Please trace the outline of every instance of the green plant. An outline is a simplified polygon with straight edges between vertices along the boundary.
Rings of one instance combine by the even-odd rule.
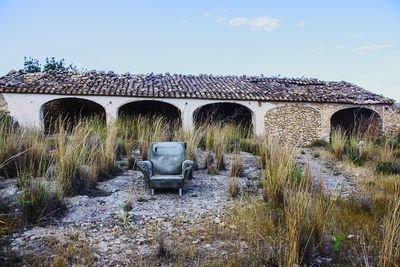
[[[329,147],[330,143],[329,145],[329,142],[323,139],[317,139],[313,141],[310,146],[313,147],[327,147],[325,148]]]
[[[343,237],[341,234],[336,234],[334,240],[333,247],[332,245],[332,250],[335,252],[339,252],[341,245],[342,242],[344,238]]]
[[[391,162],[379,161],[377,164],[376,168],[376,172],[380,174],[389,175],[393,175],[400,174],[400,164],[399,164],[395,162]]]
[[[64,59],[58,60],[54,58],[56,57],[52,57],[50,58],[46,58],[46,61],[44,65],[43,66],[43,70],[44,72],[51,71],[75,71],[78,69],[72,64],[66,66],[65,61]]]
[[[18,174],[20,193],[17,200],[19,206],[21,210],[22,216],[26,222],[34,224],[42,221],[48,219],[48,217],[53,216],[62,212],[64,205],[62,200],[56,192],[51,190],[51,188],[46,182],[44,178],[37,178],[33,176],[28,172],[24,170]]]
[[[34,73],[39,72],[41,71],[41,67],[39,61],[36,59],[29,57],[30,58],[24,57],[24,71],[28,73]]]
[[[133,217],[134,216],[130,214],[126,211],[124,211],[119,217],[119,218],[122,223],[129,224],[132,222]]]

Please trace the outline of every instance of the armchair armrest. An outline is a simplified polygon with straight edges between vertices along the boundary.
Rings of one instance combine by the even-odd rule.
[[[152,163],[149,161],[140,161],[138,162],[137,163],[137,169],[143,173],[146,184],[149,184],[150,178],[153,174],[153,172]]]
[[[182,176],[184,180],[191,179],[192,179],[193,173],[193,171],[194,161],[190,160],[185,160],[182,164]]]

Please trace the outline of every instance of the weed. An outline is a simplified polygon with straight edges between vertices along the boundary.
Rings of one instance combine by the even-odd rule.
[[[126,211],[124,211],[119,217],[120,221],[125,224],[130,224],[132,221],[133,217],[134,216],[130,214]]]
[[[316,139],[318,140],[314,140],[311,144],[310,146],[313,147],[327,147],[325,148],[329,147],[330,143],[329,145],[329,142],[323,139]]]
[[[336,234],[334,239],[334,243],[332,249],[335,252],[339,252],[341,245],[342,242],[344,238],[343,237],[341,234]]]
[[[376,172],[379,174],[389,175],[393,174],[392,175],[400,174],[400,164],[399,164],[395,162],[387,162],[379,161],[377,164],[376,168]]]
[[[230,176],[233,177],[240,177],[243,173],[243,169],[241,161],[240,154],[236,154],[233,159],[231,163],[230,170]]]
[[[238,195],[239,191],[239,186],[238,182],[237,177],[230,177],[228,181],[228,192],[231,197],[234,198]]]

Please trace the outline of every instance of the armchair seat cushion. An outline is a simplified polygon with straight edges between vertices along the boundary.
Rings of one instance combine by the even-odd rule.
[[[155,175],[150,177],[150,186],[153,188],[170,188],[175,189],[180,188],[183,186],[184,180],[182,176],[183,175]]]

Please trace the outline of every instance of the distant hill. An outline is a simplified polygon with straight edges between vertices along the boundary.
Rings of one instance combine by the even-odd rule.
[[[400,102],[396,103],[395,102],[395,106],[400,108]]]

